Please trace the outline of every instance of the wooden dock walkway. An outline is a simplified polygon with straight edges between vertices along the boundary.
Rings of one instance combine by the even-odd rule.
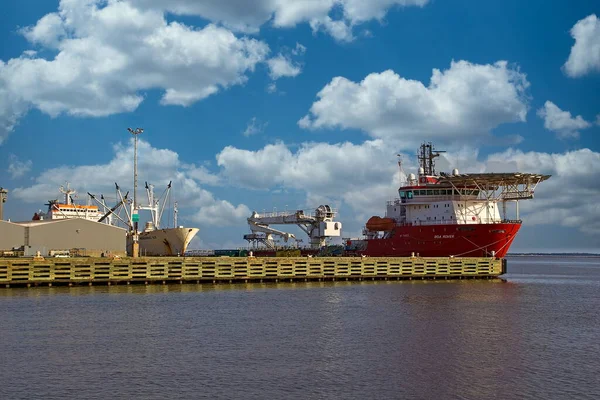
[[[313,258],[301,257],[275,257],[269,258],[249,257],[153,257],[116,259],[80,257],[76,258],[0,258],[0,287],[109,284],[193,283],[260,282],[335,280],[389,280],[494,278],[506,273],[506,260],[490,258],[426,258],[416,257],[394,258],[320,257]]]

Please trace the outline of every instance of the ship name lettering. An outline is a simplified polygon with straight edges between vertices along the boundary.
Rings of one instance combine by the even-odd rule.
[[[139,238],[141,240],[156,239],[156,236],[143,236]]]

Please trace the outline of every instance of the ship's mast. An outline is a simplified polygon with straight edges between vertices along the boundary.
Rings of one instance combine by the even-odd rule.
[[[65,195],[65,203],[63,204],[71,205],[72,203],[72,199],[71,195],[77,192],[75,190],[70,188],[69,186],[69,182],[66,183],[66,189],[64,186],[60,186],[59,190]]]
[[[422,175],[429,176],[435,176],[435,158],[440,156],[440,153],[444,153],[445,151],[434,150],[434,148],[431,142],[426,142],[420,145],[420,149],[418,155],[419,165],[423,172]],[[418,172],[421,174],[421,171]]]

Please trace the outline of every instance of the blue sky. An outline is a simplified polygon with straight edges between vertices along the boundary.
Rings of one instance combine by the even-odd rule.
[[[242,235],[248,231],[245,220],[253,210],[313,209],[326,202],[338,208],[345,236],[358,236],[367,217],[385,213],[385,201],[394,198],[398,185],[396,153],[402,153],[407,173],[415,167],[414,153],[420,141],[432,141],[447,151],[440,163],[440,169],[459,168],[463,172],[512,171],[549,173],[554,176],[536,189],[536,199],[522,203],[523,226],[512,251],[598,251],[600,247],[600,186],[596,177],[600,171],[600,8],[597,2],[386,0],[366,2],[358,0],[227,0],[198,2],[190,0],[66,1],[12,0],[0,17],[0,157],[3,161],[0,185],[10,191],[4,218],[27,220],[48,200],[59,196],[58,187],[68,180],[82,195],[87,191],[111,196],[115,180],[125,189],[132,188],[132,143],[126,127],[144,127],[140,145],[140,179],[155,183],[157,191],[173,179],[180,222],[201,228],[193,247],[214,248],[244,245]]]

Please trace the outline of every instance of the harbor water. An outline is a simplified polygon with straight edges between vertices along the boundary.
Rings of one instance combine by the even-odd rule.
[[[280,399],[599,399],[600,391],[600,257],[509,257],[507,274],[496,280],[436,281],[320,282],[258,284],[194,284],[13,288],[0,290],[0,399]]]

